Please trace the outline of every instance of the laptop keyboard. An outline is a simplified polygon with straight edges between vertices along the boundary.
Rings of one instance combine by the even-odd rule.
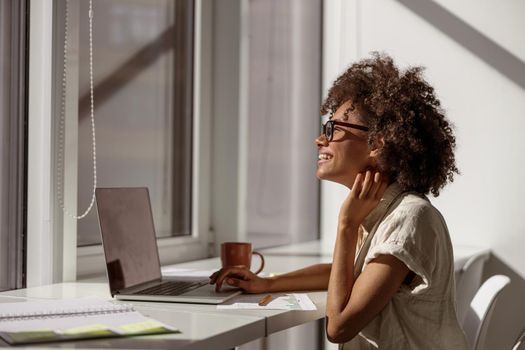
[[[195,289],[208,283],[209,282],[203,281],[194,282],[186,281],[166,281],[159,284],[140,291],[133,293],[140,295],[179,295]]]

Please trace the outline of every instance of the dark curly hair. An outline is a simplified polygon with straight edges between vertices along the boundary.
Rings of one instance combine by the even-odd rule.
[[[455,138],[450,124],[446,118],[433,89],[422,77],[423,67],[412,67],[404,71],[400,71],[389,56],[375,52],[372,57],[353,64],[335,81],[321,107],[321,114],[333,114],[344,103],[351,101],[350,111],[355,107],[369,128],[368,143],[371,148],[378,144],[378,140],[382,138],[384,143],[378,158],[378,170],[388,175],[390,179],[395,181],[406,191],[414,191],[424,194],[431,193],[437,197],[440,191],[448,182],[453,182],[454,174],[459,172],[455,164]]]

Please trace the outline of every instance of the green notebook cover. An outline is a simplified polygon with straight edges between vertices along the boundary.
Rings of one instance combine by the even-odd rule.
[[[123,325],[113,328],[100,324],[96,324],[73,328],[61,331],[56,331],[48,329],[14,332],[0,332],[0,336],[11,345],[19,345],[40,343],[62,341],[67,341],[87,339],[109,338],[145,335],[172,334],[181,332],[151,319],[147,321]]]

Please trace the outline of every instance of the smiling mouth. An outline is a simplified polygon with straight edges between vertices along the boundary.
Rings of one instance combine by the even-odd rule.
[[[318,160],[329,160],[333,158],[333,156],[328,154],[319,154],[318,156]]]

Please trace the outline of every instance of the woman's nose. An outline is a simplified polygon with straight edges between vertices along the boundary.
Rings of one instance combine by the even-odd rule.
[[[315,144],[319,146],[327,146],[328,144],[328,142],[324,134],[320,134],[315,140]]]

